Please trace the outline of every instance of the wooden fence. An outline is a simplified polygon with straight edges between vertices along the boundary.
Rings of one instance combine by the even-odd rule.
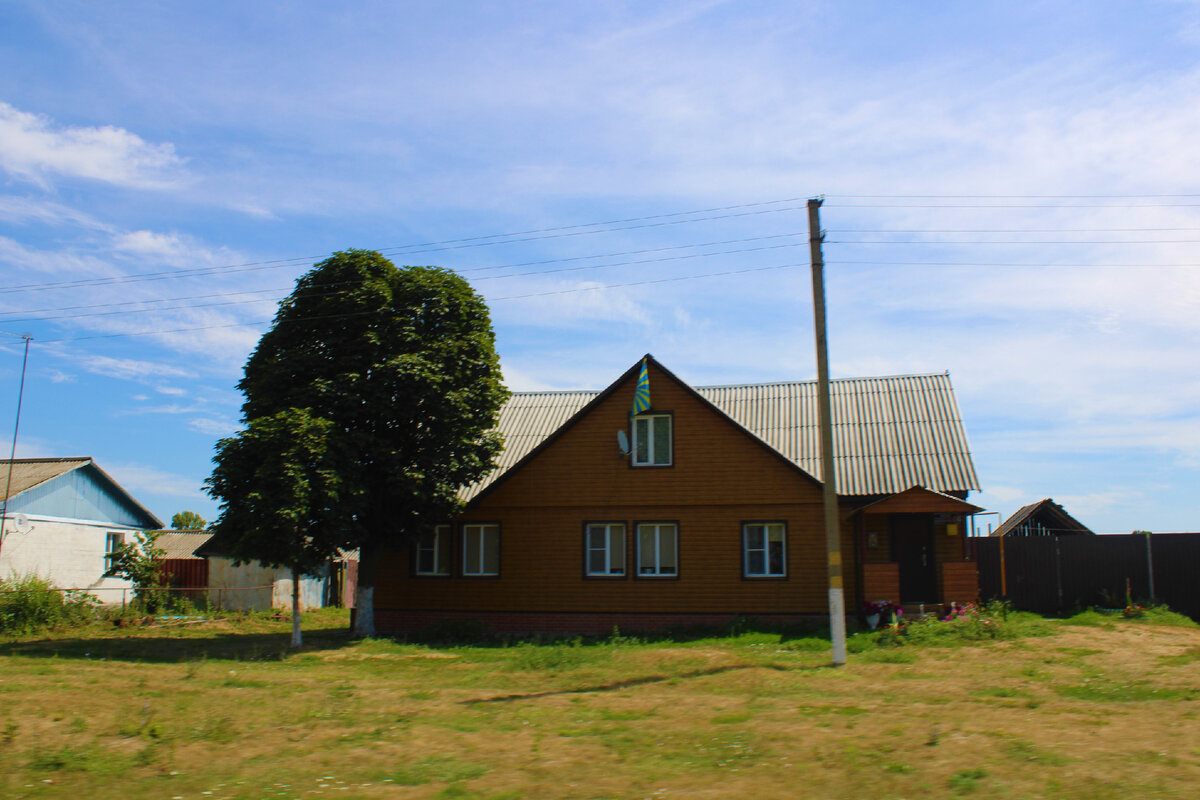
[[[1051,615],[1091,606],[1118,607],[1124,605],[1127,585],[1134,602],[1156,601],[1200,621],[1200,533],[1027,537],[989,537],[970,540],[978,561],[982,598],[1006,597],[1016,608]]]

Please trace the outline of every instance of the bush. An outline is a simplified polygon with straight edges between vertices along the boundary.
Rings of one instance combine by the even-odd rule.
[[[14,576],[6,580],[0,579],[0,631],[12,634],[28,634],[51,628],[83,625],[95,620],[98,601],[91,594],[77,590],[62,591],[48,581],[35,575]]]

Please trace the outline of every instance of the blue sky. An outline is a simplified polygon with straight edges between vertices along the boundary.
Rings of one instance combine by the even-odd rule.
[[[810,2],[468,3],[3,3],[0,18],[0,329],[33,335],[18,452],[28,456],[90,455],[162,518],[189,508],[211,519],[216,507],[201,491],[215,441],[238,427],[240,367],[294,279],[316,260],[345,247],[382,249],[398,262],[460,269],[489,300],[510,388],[601,388],[647,351],[694,385],[813,378],[814,370],[804,198],[824,194],[831,368],[836,377],[950,371],[984,488],[975,501],[1003,514],[1048,496],[1099,532],[1200,530],[1200,3],[1145,1],[923,4]],[[9,443],[21,360],[20,339],[0,336],[0,429]]]

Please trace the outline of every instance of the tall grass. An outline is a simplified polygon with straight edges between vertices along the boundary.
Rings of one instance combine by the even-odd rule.
[[[13,576],[8,579],[0,579],[0,632],[18,635],[28,634],[51,628],[66,627],[86,624],[96,618],[98,602],[91,594],[77,590],[60,590],[47,580],[35,575]]]

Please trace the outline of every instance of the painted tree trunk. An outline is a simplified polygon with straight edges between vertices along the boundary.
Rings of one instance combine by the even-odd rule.
[[[300,604],[300,582],[301,576],[297,568],[293,566],[292,571],[292,631],[291,648],[300,648],[302,645],[301,613]]]
[[[370,638],[375,636],[373,593],[380,551],[380,547],[374,544],[364,545],[360,546],[360,555],[355,598],[355,616],[354,635],[359,638]]]

